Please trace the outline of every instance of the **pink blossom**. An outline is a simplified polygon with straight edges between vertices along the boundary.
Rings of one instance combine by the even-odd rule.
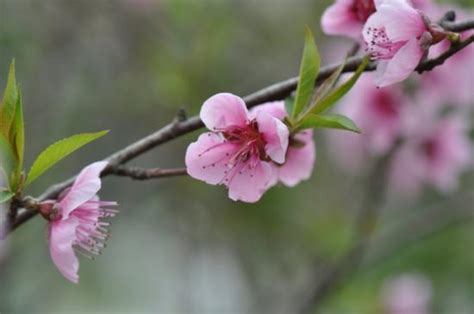
[[[316,150],[312,130],[304,130],[290,136],[289,144],[286,156],[286,160],[284,164],[280,164],[272,163],[273,171],[273,178],[269,184],[270,187],[278,182],[280,182],[289,187],[293,187],[303,180],[309,179],[313,170],[316,157]],[[284,104],[284,101],[276,101],[259,105],[252,109],[250,114],[255,115],[261,112],[265,112],[282,121],[287,115]]]
[[[389,176],[389,180],[392,190],[405,197],[412,197],[419,193],[424,184],[429,184],[443,192],[449,192],[457,188],[460,174],[472,165],[472,147],[469,139],[466,121],[461,116],[453,114],[440,117],[437,112],[426,106],[417,106],[411,114],[407,114],[407,122],[404,127],[406,131],[405,140],[393,157]]]
[[[430,313],[430,305],[432,297],[432,287],[430,281],[423,275],[415,273],[411,274],[407,273],[395,278],[388,280],[385,284],[382,290],[382,300],[387,314],[426,314]]]
[[[426,19],[405,0],[382,0],[376,2],[376,7],[377,11],[369,17],[363,29],[363,35],[369,52],[374,60],[378,60],[376,75],[376,85],[382,87],[390,85],[401,81],[407,78],[415,69],[421,60],[429,45],[433,43],[433,37],[426,24]]]
[[[404,94],[400,86],[392,86],[384,88],[376,88],[372,83],[372,75],[367,73],[360,78],[357,83],[338,107],[341,113],[351,118],[358,126],[362,130],[361,134],[353,134],[349,132],[342,132],[335,131],[330,133],[331,148],[334,152],[334,156],[339,163],[347,170],[353,171],[362,170],[364,164],[369,156],[375,156],[383,154],[390,150],[401,133],[401,121],[404,108],[411,102]]]
[[[321,25],[322,29],[326,34],[333,35],[340,35],[352,38],[357,41],[361,41],[363,27],[368,19],[376,10],[376,5],[384,0],[336,0],[334,4],[328,7],[324,12],[321,19]],[[431,0],[412,0],[410,3],[414,8],[424,10],[432,7]]]
[[[469,45],[457,53],[446,60],[443,64],[420,76],[421,84],[425,97],[429,97],[432,104],[447,105],[474,106],[474,90],[472,80],[472,74],[474,71],[474,45]],[[448,49],[451,44],[448,40],[444,40],[439,43],[431,47],[429,53],[429,58],[435,58]],[[444,11],[455,10],[457,14],[457,18],[462,20],[474,15],[474,11],[464,11],[459,8],[440,6],[437,15],[441,16]],[[461,33],[462,41],[473,34],[474,31],[471,30]]]
[[[106,217],[114,217],[117,211],[113,209],[103,208],[117,205],[117,203],[100,201],[96,194],[101,188],[100,172],[107,166],[107,162],[95,162],[82,170],[71,187],[64,191],[57,200],[48,200],[40,203],[40,212],[49,221],[48,228],[49,247],[52,260],[62,275],[72,282],[78,283],[79,262],[76,251],[86,256],[99,254],[104,247],[108,234],[107,228],[109,224],[100,220]]]
[[[272,176],[272,162],[280,164],[284,163],[288,145],[289,131],[285,124],[273,116],[265,112],[259,112],[253,117],[249,114],[244,102],[240,97],[227,93],[220,93],[206,100],[201,109],[200,118],[211,132],[202,134],[197,141],[189,145],[185,158],[188,174],[194,178],[204,181],[209,184],[216,185],[222,184],[228,187],[228,195],[233,200],[239,200],[247,202],[257,202],[266,190]]]
[[[335,3],[326,9],[322,16],[321,21],[322,30],[327,34],[332,35],[343,35],[352,38],[356,40],[360,40],[363,26],[371,14],[375,12],[375,5],[374,0],[336,0]]]

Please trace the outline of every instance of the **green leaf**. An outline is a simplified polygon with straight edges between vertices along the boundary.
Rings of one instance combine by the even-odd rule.
[[[78,134],[59,141],[46,148],[37,158],[30,169],[25,186],[29,185],[51,167],[64,158],[81,147],[103,136],[109,132],[107,130],[95,133],[88,133]]]
[[[10,137],[9,132],[15,116],[16,106],[17,104],[18,92],[15,75],[15,61],[13,60],[10,66],[9,71],[6,88],[5,89],[2,102],[2,106],[0,108],[0,130],[5,136],[8,140]]]
[[[312,94],[317,76],[319,72],[320,62],[320,57],[311,30],[306,26],[305,37],[305,44],[300,67],[299,78],[293,110],[291,116],[294,120],[309,102]]]
[[[337,69],[325,80],[323,82],[319,87],[314,94],[312,98],[310,107],[308,111],[311,111],[314,106],[318,105],[319,102],[325,97],[326,97],[331,90],[335,85],[340,77],[341,73],[345,66],[346,62],[346,58]]]
[[[18,167],[20,171],[23,165],[25,135],[24,130],[24,124],[22,104],[22,99],[20,91],[18,91],[18,97],[14,119],[10,132],[11,136],[10,142],[13,143],[13,149],[16,155],[18,162]]]
[[[360,133],[360,130],[355,124],[352,120],[347,117],[337,114],[323,115],[309,114],[302,122],[299,129],[312,128],[328,128],[348,130],[353,132]]]
[[[15,155],[11,147],[9,142],[5,139],[4,135],[0,133],[0,169],[3,173],[0,176],[1,177],[4,173],[5,177],[4,179],[9,181],[11,173],[16,167],[16,160]]]
[[[326,111],[330,108],[348,92],[354,85],[360,76],[363,72],[369,61],[369,58],[364,58],[363,62],[359,66],[356,71],[351,77],[351,78],[342,84],[331,92],[314,107],[311,113],[318,114]]]
[[[284,100],[284,103],[286,112],[288,115],[293,111],[294,101],[295,101],[294,97],[290,96]]]
[[[3,190],[1,191],[0,192],[0,204],[9,201],[15,194],[12,192],[7,190]]]

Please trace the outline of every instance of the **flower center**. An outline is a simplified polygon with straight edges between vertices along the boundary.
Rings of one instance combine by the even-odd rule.
[[[367,46],[367,50],[370,54],[373,60],[382,59],[391,59],[398,51],[408,41],[403,41],[393,42],[387,35],[386,31],[384,27],[368,27],[367,34],[370,38],[370,42],[366,42]]]
[[[434,160],[438,154],[439,146],[436,140],[434,139],[429,139],[425,141],[421,144],[422,151],[429,160]]]
[[[384,90],[378,90],[376,94],[374,95],[374,99],[372,103],[375,111],[380,115],[388,118],[397,117],[398,115],[398,108],[396,100],[394,96],[388,92]]]
[[[266,143],[258,129],[258,125],[256,120],[252,120],[245,128],[240,127],[230,128],[222,132],[225,139],[230,143],[239,145],[241,148],[238,155],[242,162],[246,162],[251,155],[258,155],[261,160],[269,160],[269,159],[265,151],[265,145]]]
[[[360,22],[365,23],[370,15],[375,12],[375,5],[373,0],[354,0],[351,9],[351,11],[356,17]]]

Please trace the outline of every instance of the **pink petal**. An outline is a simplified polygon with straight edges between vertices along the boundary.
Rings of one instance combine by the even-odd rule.
[[[285,107],[284,101],[275,101],[273,102],[269,102],[259,105],[255,107],[250,110],[250,118],[253,119],[261,112],[265,112],[274,117],[280,120],[283,120],[287,115]]]
[[[405,41],[411,40],[412,38],[420,36],[427,29],[418,11],[411,6],[406,0],[389,0],[387,1],[383,1],[378,7],[376,12],[368,19],[364,29],[368,27],[378,27],[383,26],[389,38],[392,42]]]
[[[289,131],[286,125],[278,119],[273,117],[269,114],[265,112],[259,112],[256,119],[257,120],[259,132],[264,136],[262,137],[266,140],[265,150],[269,157],[274,161],[278,163],[282,163],[285,161],[285,157],[288,145]]]
[[[391,60],[387,60],[379,61],[375,75],[376,83],[377,87],[383,87],[403,81],[413,72],[419,63],[423,55],[423,51],[416,38],[413,38],[398,50],[398,51]]]
[[[268,162],[252,160],[242,167],[241,171],[235,174],[228,185],[229,191],[228,195],[232,200],[237,201],[238,200],[251,203],[257,202],[268,188],[268,184],[272,176],[272,168]],[[251,169],[249,169],[248,165],[252,165]]]
[[[206,183],[214,185],[222,183],[228,172],[229,168],[226,164],[238,149],[236,145],[227,142],[217,134],[209,132],[200,135],[197,141],[190,144],[186,152],[185,161],[188,174],[192,177],[199,180],[205,181]]]
[[[275,165],[274,167],[278,175],[278,179],[287,186],[292,187],[298,184],[300,181],[310,179],[314,166],[316,155],[315,143],[314,143],[312,130],[306,130],[296,134],[295,138],[305,144],[303,147],[289,147],[286,158],[286,162],[281,166]]]
[[[206,100],[203,105],[200,112],[200,118],[209,130],[221,130],[233,126],[242,126],[246,124],[248,120],[248,112],[244,101],[238,96],[228,93],[219,93]]]
[[[63,219],[67,219],[71,211],[87,201],[93,198],[100,189],[101,187],[100,173],[107,166],[108,162],[104,161],[100,161],[91,164],[83,169],[77,177],[73,185],[63,198],[59,202]]]
[[[322,16],[321,21],[321,26],[324,33],[331,35],[342,35],[350,37],[357,40],[361,39],[361,33],[363,25],[360,21],[358,21],[355,15],[351,12],[351,8],[354,2],[350,0],[339,0],[332,5],[326,9]]]
[[[53,262],[64,277],[74,283],[78,283],[79,278],[78,273],[79,267],[79,263],[72,246],[76,238],[76,228],[79,223],[77,219],[73,217],[69,219],[56,221],[49,224],[49,240],[50,254]]]

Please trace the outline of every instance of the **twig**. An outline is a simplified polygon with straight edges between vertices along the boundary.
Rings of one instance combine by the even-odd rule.
[[[165,177],[169,177],[187,175],[186,168],[173,168],[169,169],[157,168],[149,168],[149,169],[137,167],[117,166],[108,172],[108,173],[116,176],[120,176],[129,177],[136,180],[146,180],[160,178]]]
[[[198,116],[194,116],[184,121],[176,120],[153,133],[137,141],[108,157],[105,160],[109,161],[109,165],[104,171],[106,172],[139,156],[156,147],[173,139],[199,129],[204,126]],[[284,81],[276,83],[249,95],[243,98],[249,108],[265,102],[280,100],[290,95],[296,88],[298,81],[298,77],[294,77]],[[451,46],[448,51],[433,60],[428,60],[423,62],[417,67],[416,71],[421,72],[428,71],[441,64],[448,58],[468,45],[474,40],[471,38],[457,45]],[[60,192],[70,185],[74,181],[74,177],[52,186],[39,196],[37,200],[56,198]],[[36,215],[37,211],[27,210],[23,210],[17,217],[12,227],[7,230],[7,234]],[[348,59],[342,72],[353,72],[363,62],[364,56],[356,56]],[[340,63],[336,63],[321,68],[316,84],[318,84],[334,72],[340,65]],[[473,28],[474,21],[468,20],[449,24],[449,29],[460,29],[465,30]],[[375,69],[375,63],[371,62],[366,66],[365,71],[371,71]]]

